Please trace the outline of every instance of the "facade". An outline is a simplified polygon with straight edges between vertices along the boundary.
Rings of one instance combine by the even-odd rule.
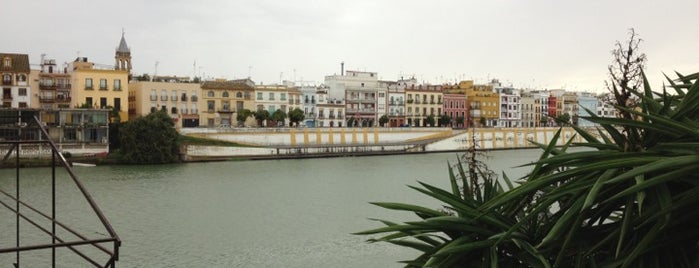
[[[316,104],[317,110],[316,120],[317,124],[316,127],[341,127],[345,126],[345,116],[344,118],[345,110],[345,106],[342,100],[330,98],[326,90],[318,90],[316,96],[318,100]]]
[[[131,81],[129,84],[129,117],[144,116],[158,110],[165,111],[175,122],[177,128],[199,127],[201,123],[199,113],[201,109],[200,105],[199,96],[201,96],[201,85],[197,83],[161,82],[137,81]]]
[[[428,126],[426,121],[427,117],[432,116],[435,121],[435,126],[437,125],[437,121],[442,114],[443,102],[443,97],[442,86],[436,85],[414,85],[405,89],[406,99],[406,123],[410,126]]]
[[[318,92],[322,91],[327,92],[327,88],[323,86],[317,86],[308,84],[298,87],[301,95],[302,105],[300,108],[304,111],[304,119],[303,124],[307,127],[316,127],[317,105]]]
[[[450,126],[453,128],[463,128],[469,125],[468,119],[468,112],[467,99],[466,95],[462,94],[450,94],[446,93],[442,95],[444,100],[443,108],[444,114],[450,117],[451,121]]]
[[[500,100],[497,93],[493,91],[493,85],[475,85],[472,80],[465,80],[456,85],[445,86],[445,93],[454,94],[464,94],[467,98],[467,106],[469,111],[467,120],[471,126],[486,127],[491,127],[496,125],[499,117],[499,102]]]
[[[18,54],[0,53],[0,75],[2,79],[2,108],[29,108],[31,104],[32,89],[29,83],[30,69],[29,58],[27,54]]]
[[[540,105],[536,105],[536,101],[539,99],[535,99],[531,94],[523,94],[521,98],[522,127],[529,128],[536,127],[540,119],[537,115],[536,108],[540,108]]]
[[[252,111],[256,110],[256,103],[252,96],[255,91],[255,85],[253,81],[249,79],[242,79],[240,80],[227,80],[206,81],[201,85],[200,112],[199,110],[200,120],[200,126],[212,127],[230,127],[237,122],[237,111],[244,109]]]
[[[352,127],[362,126],[367,127],[376,126],[378,121],[378,105],[379,97],[378,74],[373,72],[348,71],[345,75],[344,71],[339,75],[325,76],[325,84],[328,88],[328,97],[335,99],[345,99],[345,111],[346,125]],[[385,100],[385,94],[383,98]]]
[[[293,104],[293,107],[297,107],[301,104],[296,105],[293,99],[291,99],[289,94],[290,88],[284,85],[256,85],[254,88],[255,104],[256,106],[254,111],[268,110],[270,116],[279,109],[288,115],[288,114]],[[287,117],[284,122],[276,122],[278,126],[287,126],[289,121]],[[273,121],[267,120],[267,127]],[[294,90],[298,93],[298,90]]]
[[[70,107],[71,99],[71,75],[67,72],[67,68],[61,68],[56,65],[56,61],[53,59],[42,59],[41,64],[41,68],[37,74],[38,86],[39,90],[38,95],[38,108],[47,110],[64,109]]]
[[[400,80],[396,83],[387,85],[387,94],[388,120],[389,118],[388,125],[390,127],[394,127],[407,126],[406,121],[405,104],[406,106],[405,97],[405,88],[409,86],[414,86],[416,82],[415,78],[407,80]]]
[[[534,111],[534,127],[542,127],[551,126],[553,123],[549,124],[549,101],[550,93],[547,91],[531,91],[526,93],[527,96],[531,96],[534,100],[533,113]]]
[[[521,98],[519,90],[509,87],[500,87],[495,89],[499,96],[500,101],[499,108],[499,121],[497,126],[502,127],[522,127],[522,117]]]
[[[597,112],[598,99],[594,93],[584,92],[578,92],[578,109],[579,107],[578,117],[591,116],[586,110],[587,110],[593,113],[594,116]],[[582,118],[577,119],[577,125],[581,127],[592,127],[596,125],[590,121]]]
[[[128,86],[128,80],[129,74],[127,70],[115,70],[110,67],[97,66],[84,57],[80,57],[70,64],[69,71],[71,78],[72,91],[71,102],[71,107],[84,108],[111,109],[118,110],[121,121],[128,121],[128,99],[129,95]]]

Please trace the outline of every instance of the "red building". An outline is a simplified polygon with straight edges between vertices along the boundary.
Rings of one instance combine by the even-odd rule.
[[[468,110],[468,105],[466,105],[467,99],[466,94],[448,94],[446,93],[442,95],[444,100],[443,104],[443,108],[444,114],[451,118],[451,122],[450,126],[453,128],[463,128],[469,125],[468,118],[469,111]],[[461,118],[463,122],[458,122]]]
[[[556,114],[557,98],[553,96],[550,96],[548,99],[548,113],[549,117],[553,117],[554,119],[557,115]]]

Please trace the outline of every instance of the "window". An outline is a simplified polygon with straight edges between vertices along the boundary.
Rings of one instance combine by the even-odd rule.
[[[229,93],[226,91],[225,90],[222,94],[223,99],[224,98],[228,98],[229,97]]]
[[[107,90],[107,80],[105,79],[100,79],[100,90]]]
[[[236,98],[242,98],[243,97],[242,92],[237,92],[236,94]]]
[[[152,89],[150,93],[150,100],[152,101],[156,101],[157,99],[157,95],[156,90]]]
[[[171,93],[171,101],[177,101],[178,99],[177,90],[172,90]]]
[[[7,57],[5,58],[4,59],[4,67],[6,68],[10,68],[12,64],[12,62],[11,58]]]
[[[191,101],[193,102],[197,102],[198,100],[198,98],[195,91],[193,94],[192,92]]]
[[[177,114],[178,111],[176,107],[172,107],[171,110],[171,114]]]
[[[262,98],[262,94],[263,93],[259,92],[257,94],[257,100],[262,100],[263,96]]]
[[[114,79],[114,91],[121,91],[121,83],[120,79]]]
[[[214,110],[214,101],[207,101],[207,108],[208,112],[213,112]]]
[[[107,108],[107,98],[105,97],[101,97],[100,100],[100,108],[103,109]]]
[[[207,93],[207,97],[215,97],[215,93],[212,91],[208,91]]]
[[[18,95],[21,96],[27,96],[27,89],[25,88],[19,88],[18,91]]]
[[[94,106],[93,105],[93,101],[92,97],[86,97],[85,106],[90,107]]]
[[[26,102],[19,102],[19,106],[17,107],[22,108],[26,108],[28,107]]]
[[[285,101],[286,99],[286,93],[280,93],[280,100]]]
[[[85,81],[85,89],[88,90],[92,90],[93,88],[93,82],[91,78],[86,78]]]
[[[273,92],[270,92],[269,95],[269,100],[275,100],[275,97]]]
[[[167,91],[164,89],[162,89],[161,92],[161,101],[167,101],[168,97],[167,96]]]
[[[18,75],[18,81],[21,82],[26,82],[26,78],[27,79],[25,75],[21,74],[22,75]]]
[[[121,103],[120,98],[114,98],[114,109],[119,110],[121,110]]]

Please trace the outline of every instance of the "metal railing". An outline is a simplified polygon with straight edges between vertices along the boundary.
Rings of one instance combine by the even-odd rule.
[[[14,201],[14,208],[12,203],[0,200],[0,204],[16,215],[16,239],[14,247],[0,248],[0,255],[15,253],[15,260],[14,267],[20,267],[21,256],[22,252],[51,249],[51,267],[56,267],[56,248],[63,248],[69,249],[95,267],[115,267],[119,257],[119,249],[121,245],[121,240],[88,191],[73,171],[70,165],[61,153],[56,145],[51,139],[47,131],[42,125],[36,115],[23,116],[21,111],[12,111],[18,114],[14,116],[10,116],[6,113],[0,116],[0,123],[4,124],[17,122],[17,133],[38,131],[38,139],[26,140],[19,138],[24,136],[18,135],[18,139],[2,140],[0,145],[7,145],[11,147],[0,161],[0,164],[5,164],[14,152],[16,174],[15,181],[15,196],[1,189],[0,193]],[[51,210],[50,215],[39,210],[20,200],[20,162],[21,146],[26,144],[47,145],[51,148]],[[72,181],[79,190],[108,233],[107,238],[90,239],[64,224],[56,220],[56,168],[64,167]],[[51,237],[51,243],[44,244],[22,245],[20,239],[20,219],[30,224]],[[23,207],[39,215],[45,220],[51,223],[50,230],[20,211]],[[81,246],[91,245],[96,249],[107,255],[106,261],[98,262],[93,255],[97,252],[93,251],[88,255]],[[80,239],[73,240],[63,239],[57,236],[57,226]],[[111,244],[111,248],[107,244]]]

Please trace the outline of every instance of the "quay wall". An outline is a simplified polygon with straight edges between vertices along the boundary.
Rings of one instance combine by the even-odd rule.
[[[185,160],[223,159],[245,157],[276,158],[319,156],[339,156],[346,155],[416,153],[458,151],[469,149],[472,139],[476,141],[476,148],[488,150],[495,149],[515,149],[537,147],[528,140],[547,145],[560,128],[551,128],[480,128],[464,130],[453,130],[449,128],[321,128],[299,129],[228,129],[224,130],[214,129],[195,129],[182,134],[234,142],[257,147],[234,147],[190,145],[183,149]],[[584,140],[571,128],[563,128],[557,145],[563,145],[572,137],[576,143]]]

